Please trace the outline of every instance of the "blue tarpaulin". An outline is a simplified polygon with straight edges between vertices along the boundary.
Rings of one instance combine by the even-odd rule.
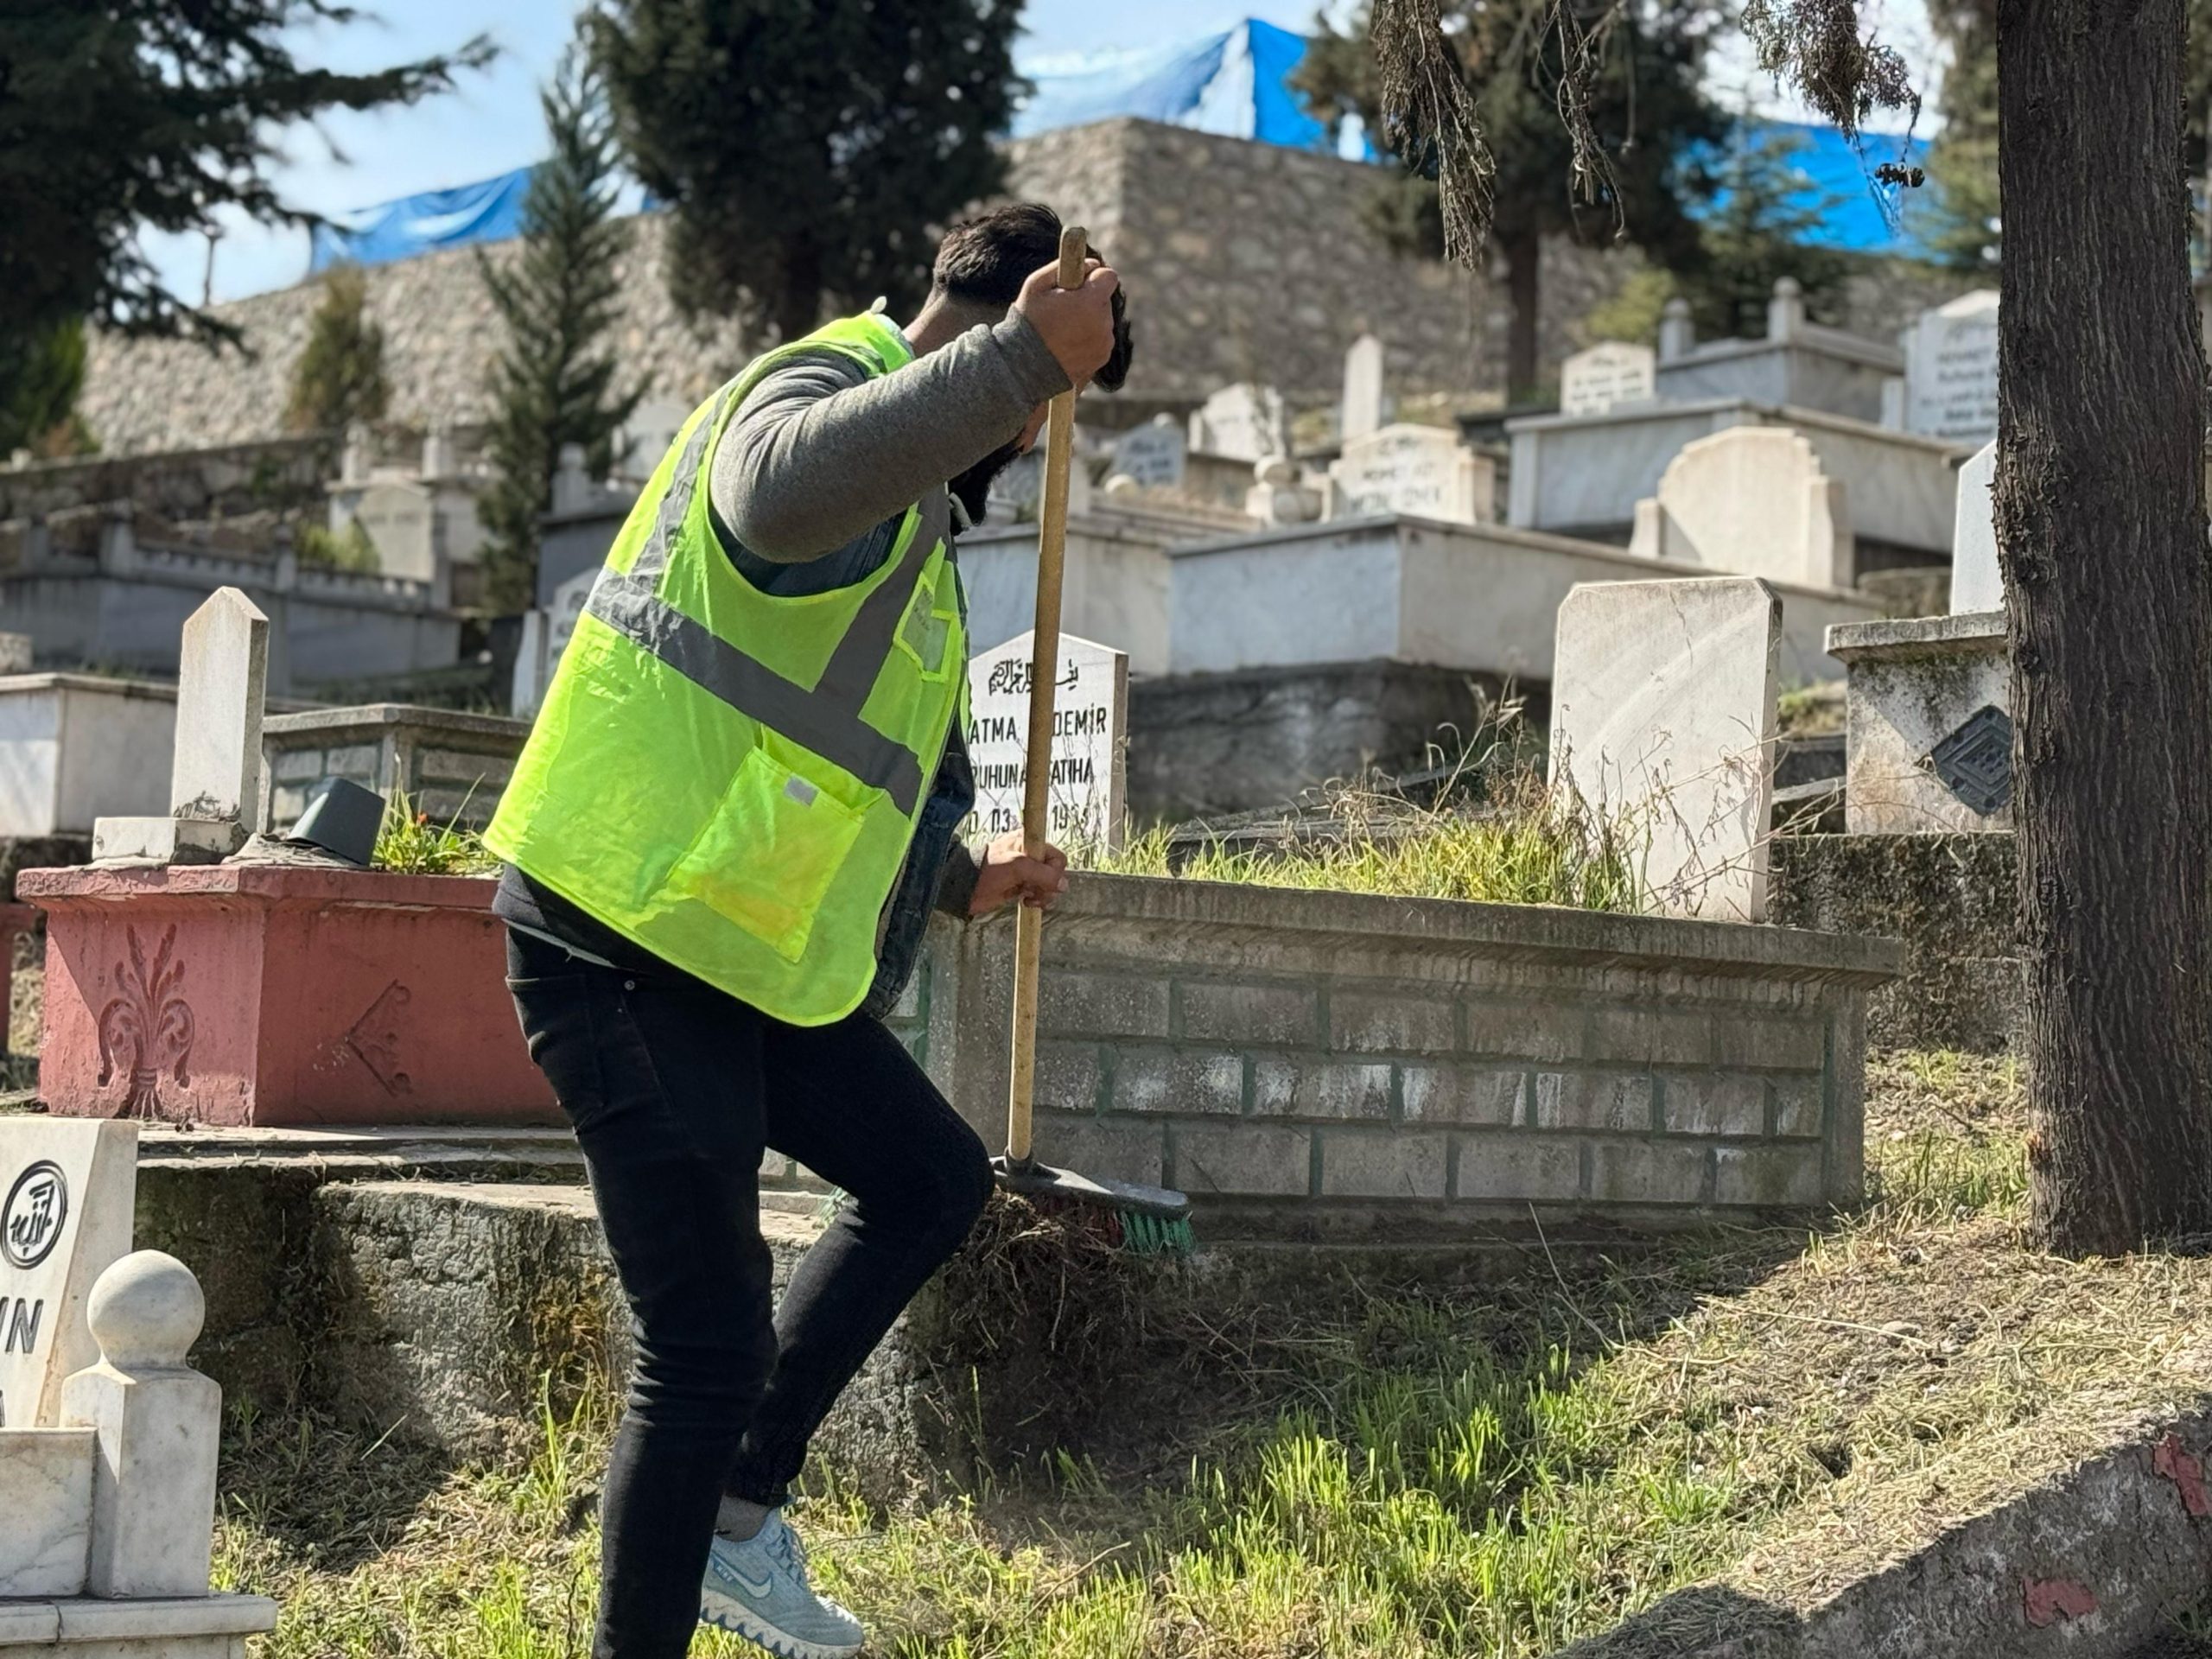
[[[310,270],[317,273],[336,264],[379,264],[444,248],[506,239],[520,233],[522,207],[533,168],[524,168],[482,181],[414,195],[348,214],[332,216],[333,222],[313,229]]]
[[[1354,129],[1336,142],[1287,83],[1310,44],[1306,36],[1249,18],[1225,32],[1156,46],[1027,59],[1020,66],[1034,90],[1014,119],[1015,137],[1120,117],[1136,117],[1296,149],[1370,156],[1364,136]],[[1827,205],[1818,241],[1857,251],[1917,252],[1916,217],[1925,211],[1918,194],[1874,184],[1872,169],[1883,161],[1924,163],[1925,143],[1867,134],[1861,150],[1827,127],[1754,121],[1754,134],[1802,141],[1795,162],[1807,179],[1802,198]],[[417,194],[349,214],[313,233],[311,270],[343,262],[375,265],[446,248],[516,236],[531,169],[525,168],[481,182]]]

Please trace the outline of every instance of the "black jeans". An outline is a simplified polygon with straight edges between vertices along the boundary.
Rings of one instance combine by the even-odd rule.
[[[726,1491],[764,1504],[783,1500],[821,1421],[909,1300],[969,1232],[991,1188],[985,1148],[886,1027],[861,1015],[816,1029],[788,1026],[677,971],[652,978],[589,963],[533,935],[509,932],[509,981],[530,1049],[576,1130],[613,1262],[632,1314],[636,1353],[626,1413],[613,1450],[603,1499],[602,1588],[594,1659],[673,1659],[688,1649],[718,1503]],[[850,1197],[796,1269],[772,1321],[771,1259],[760,1227],[758,1174],[765,1147],[792,1157]]]

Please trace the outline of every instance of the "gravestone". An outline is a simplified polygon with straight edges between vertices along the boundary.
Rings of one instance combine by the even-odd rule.
[[[94,823],[94,860],[166,863],[215,861],[236,851],[260,820],[262,741],[269,642],[269,620],[242,591],[219,588],[186,620],[182,632],[170,798],[172,812],[168,818],[103,817]]]
[[[34,645],[33,637],[24,633],[0,632],[0,675],[25,674],[32,671]]]
[[[1569,416],[1601,415],[1617,405],[1649,401],[1656,397],[1656,354],[1651,347],[1626,342],[1604,341],[1566,358],[1561,372],[1561,413]]]
[[[1993,439],[1977,452],[1960,468],[1952,559],[1949,613],[1955,615],[2002,609],[2004,592],[1993,522],[1993,488],[1996,446]]]
[[[1125,828],[1128,653],[1064,634],[1059,640],[1047,835],[1058,846],[1113,849],[1121,846]],[[1033,634],[1028,631],[971,660],[969,748],[976,783],[976,804],[968,832],[994,837],[1021,828]]]
[[[1373,435],[1383,426],[1384,360],[1382,343],[1370,333],[1357,340],[1345,353],[1340,419],[1340,438],[1345,442]]]
[[[1775,749],[1781,600],[1764,582],[1742,577],[1578,585],[1558,611],[1549,768],[1554,786],[1568,783],[1602,819],[1616,823],[1637,852],[1653,909],[1677,916],[1753,922],[1765,919],[1768,842]]]
[[[619,475],[642,480],[650,477],[675,440],[695,406],[662,396],[644,399],[637,405],[620,434],[620,457],[614,469]]]
[[[1923,313],[1903,337],[1906,364],[1906,429],[1917,433],[1974,445],[1993,440],[1997,431],[1999,293],[1995,289],[1977,289]]]
[[[370,484],[361,493],[352,515],[375,550],[380,571],[419,578],[435,567],[435,505],[429,491],[412,482],[385,480]]]
[[[1114,444],[1109,474],[1127,477],[1145,488],[1177,489],[1183,484],[1185,467],[1186,435],[1173,416],[1164,414],[1122,435]]]
[[[1496,470],[1494,463],[1468,448],[1454,434],[1443,429],[1398,423],[1345,444],[1339,458],[1330,465],[1333,518],[1399,513],[1463,523],[1491,522],[1495,518]]]
[[[86,1318],[86,1300],[99,1274],[130,1249],[137,1131],[135,1122],[12,1116],[0,1121],[0,1426],[20,1427],[54,1425],[64,1380],[99,1358]]]
[[[1656,496],[1637,502],[1630,550],[1633,556],[1701,565],[1716,571],[1822,588],[1850,588],[1855,582],[1855,551],[1843,483],[1826,476],[1808,442],[1787,427],[1732,427],[1686,445],[1662,473]]]
[[[1221,389],[1210,396],[1192,418],[1189,448],[1200,453],[1248,461],[1289,453],[1287,418],[1281,397],[1275,389],[1240,382]]]

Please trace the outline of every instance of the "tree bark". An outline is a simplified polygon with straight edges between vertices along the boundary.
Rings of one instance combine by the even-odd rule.
[[[2012,657],[2020,915],[2029,961],[2024,1015],[2035,1224],[2048,1246],[2072,1255],[2118,1253],[2172,1235],[2212,1232],[2212,570],[2207,570],[2204,368],[2187,265],[2188,206],[2182,167],[2183,0],[1999,0],[1997,29],[2003,236],[1999,448],[1995,493]]]
[[[1506,392],[1509,405],[1524,403],[1535,397],[1538,385],[1541,281],[1541,239],[1533,231],[1516,231],[1499,235],[1501,251],[1505,263],[1510,312],[1506,365]]]
[[[817,250],[808,241],[796,242],[785,257],[772,314],[780,343],[787,343],[811,333],[819,325],[823,303],[823,264]]]

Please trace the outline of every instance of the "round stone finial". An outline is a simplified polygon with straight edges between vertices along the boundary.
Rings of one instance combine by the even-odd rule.
[[[1802,288],[1799,282],[1793,277],[1785,275],[1777,280],[1773,291],[1776,296],[1784,298],[1795,298],[1802,296]]]
[[[105,1362],[120,1370],[180,1367],[205,1323],[205,1295],[190,1269],[175,1257],[160,1251],[140,1249],[116,1262],[96,1279],[87,1302],[86,1320]]]
[[[1687,318],[1691,315],[1692,308],[1687,298],[1678,296],[1668,299],[1662,308],[1662,316],[1670,319]]]

